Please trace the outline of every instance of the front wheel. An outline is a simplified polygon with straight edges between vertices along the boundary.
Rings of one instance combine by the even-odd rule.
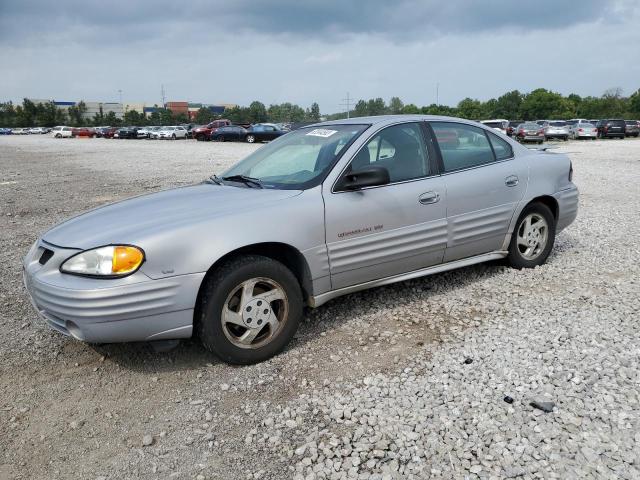
[[[62,135],[58,133],[59,134],[54,135],[56,136],[54,137],[59,139],[62,138]]]
[[[549,256],[555,240],[555,220],[553,214],[547,206],[541,203],[532,203],[524,208],[519,218],[511,239],[507,258],[510,265],[515,268],[533,268],[543,264]]]
[[[246,138],[246,142],[250,143],[254,143],[255,141],[255,136],[253,135],[247,135]]]
[[[197,332],[203,345],[225,362],[235,364],[250,364],[263,361],[279,353],[287,344],[295,333],[302,316],[303,304],[301,288],[296,278],[290,270],[281,263],[270,258],[256,255],[250,255],[231,260],[220,267],[206,280],[202,288],[201,299],[195,321]]]

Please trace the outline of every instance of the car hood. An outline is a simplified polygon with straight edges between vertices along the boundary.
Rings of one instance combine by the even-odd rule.
[[[258,208],[298,195],[302,191],[246,188],[203,183],[140,196],[94,209],[64,222],[52,228],[42,236],[43,240],[54,245],[67,248],[87,249],[110,244],[137,244],[145,239],[161,233],[202,222],[209,222],[220,216],[237,214]]]

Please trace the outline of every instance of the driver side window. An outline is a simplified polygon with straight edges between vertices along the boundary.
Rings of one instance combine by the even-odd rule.
[[[351,164],[351,170],[355,171],[370,166],[382,166],[388,170],[391,182],[397,182],[430,176],[428,155],[420,125],[416,123],[406,123],[385,128],[370,140],[354,157]]]

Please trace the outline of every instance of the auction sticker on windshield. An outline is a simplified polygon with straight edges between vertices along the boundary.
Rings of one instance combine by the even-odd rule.
[[[327,138],[338,132],[336,130],[320,129],[315,129],[305,135],[310,136],[315,136],[325,138]]]

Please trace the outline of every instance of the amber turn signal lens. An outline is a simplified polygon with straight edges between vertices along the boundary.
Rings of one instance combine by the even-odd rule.
[[[142,262],[144,258],[142,251],[135,247],[129,246],[116,246],[114,250],[112,261],[112,274],[125,274],[136,270]]]

